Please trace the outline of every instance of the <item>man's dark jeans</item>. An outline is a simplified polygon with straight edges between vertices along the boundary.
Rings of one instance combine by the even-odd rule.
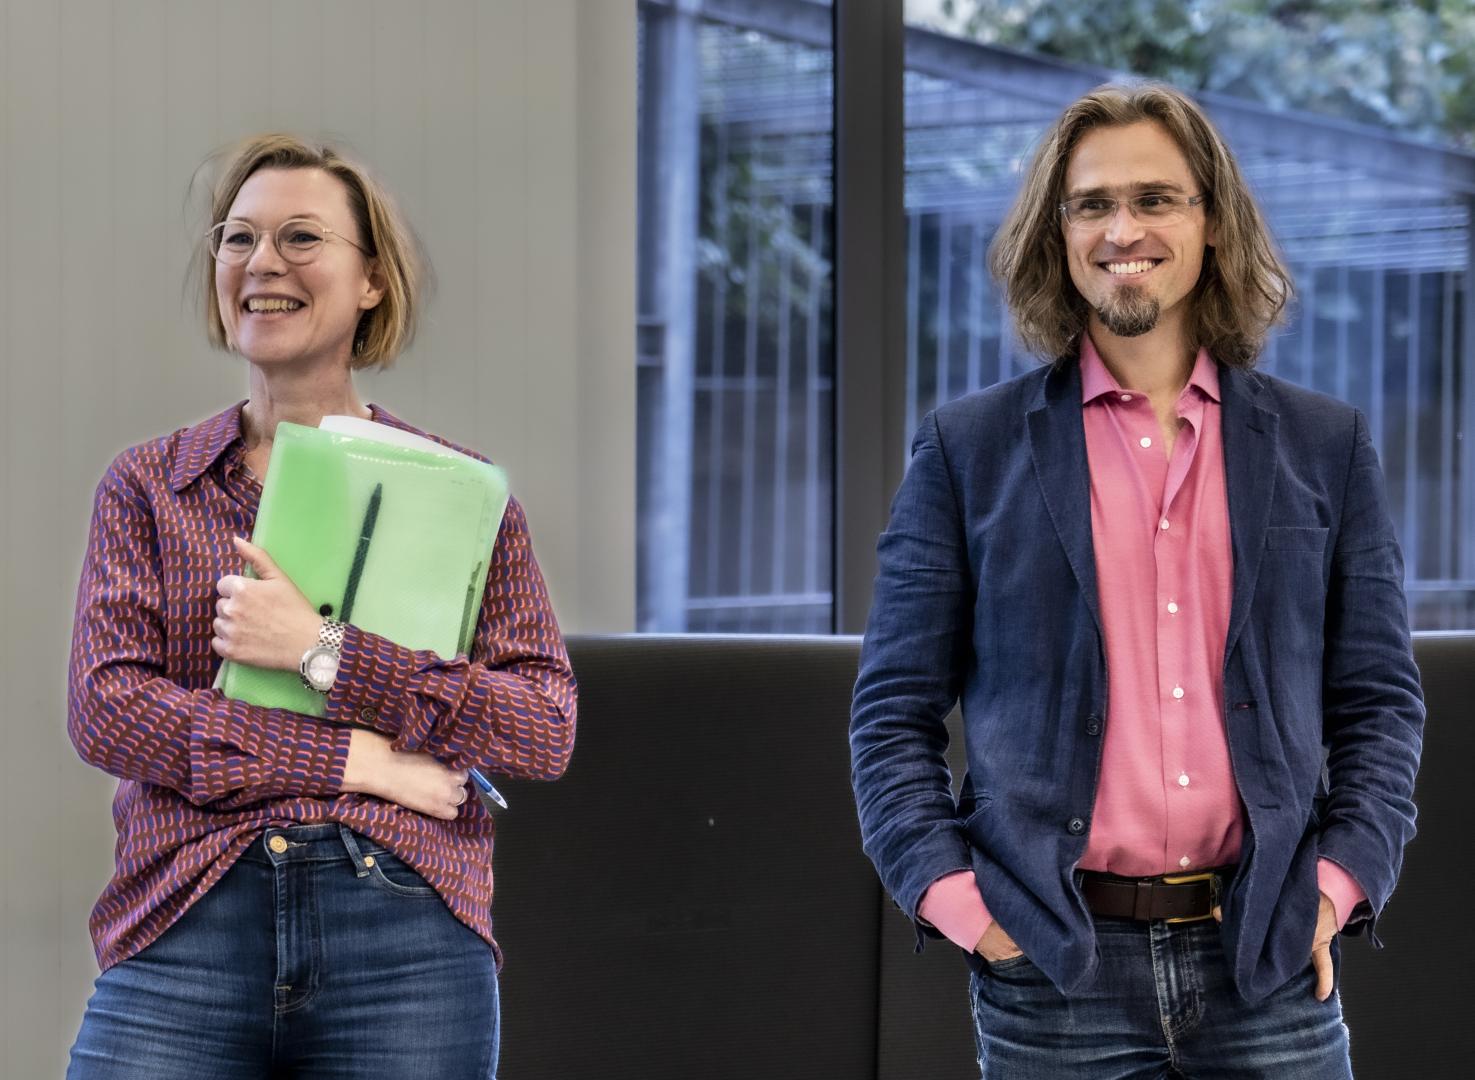
[[[1217,923],[1212,920],[1174,925],[1097,917],[1094,922],[1102,960],[1095,982],[1067,999],[1025,956],[1002,961],[971,977],[970,992],[982,1076],[990,1080],[1150,1080],[1180,1076],[1192,1080],[1350,1080],[1349,1043],[1337,992],[1324,1002],[1316,1001],[1309,954],[1305,969],[1262,1001],[1248,1006],[1231,983]],[[1340,952],[1334,938],[1333,958],[1340,976]]]

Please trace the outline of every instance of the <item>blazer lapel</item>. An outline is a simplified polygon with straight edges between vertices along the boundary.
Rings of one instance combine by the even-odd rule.
[[[1026,415],[1034,470],[1047,510],[1098,630],[1102,632],[1091,521],[1089,470],[1082,415],[1080,367],[1073,363],[1063,370],[1051,371],[1042,385],[1041,401]]]
[[[1256,375],[1221,366],[1222,433],[1233,560],[1233,589],[1225,658],[1230,657],[1247,618],[1258,578],[1274,492],[1279,415],[1260,406],[1254,399],[1260,388]]]

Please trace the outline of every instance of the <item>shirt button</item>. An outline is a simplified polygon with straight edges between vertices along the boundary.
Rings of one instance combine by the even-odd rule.
[[[1191,860],[1187,855],[1179,859],[1179,867],[1187,869],[1191,864]]]
[[[1160,529],[1165,530],[1169,529],[1169,522],[1167,518],[1162,518],[1159,523]]]
[[[267,842],[267,845],[271,851],[277,854],[281,854],[287,851],[289,845],[285,838],[279,835],[272,835]]]
[[[1178,784],[1183,787],[1187,787],[1191,783],[1187,774],[1181,774],[1178,778]]]
[[[1119,395],[1122,402],[1130,402],[1133,400],[1133,396],[1128,393],[1123,393]]]
[[[1086,825],[1083,819],[1078,817],[1070,819],[1066,827],[1070,833],[1074,835],[1080,835],[1085,831]]]
[[[1171,614],[1176,614],[1179,609],[1178,605],[1174,602],[1170,601],[1167,605],[1167,611]]]
[[[1150,448],[1152,444],[1151,438],[1144,436],[1139,441],[1142,448]]]
[[[372,707],[366,707],[361,710],[359,715],[361,720],[365,723],[372,724],[378,719],[378,712],[376,708]]]
[[[1172,691],[1172,696],[1176,699],[1183,699],[1185,692],[1181,686],[1175,686]]]

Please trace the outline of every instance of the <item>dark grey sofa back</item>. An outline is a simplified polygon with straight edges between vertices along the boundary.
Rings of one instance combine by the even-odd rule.
[[[504,1073],[519,1080],[752,1080],[759,1077],[860,1078],[873,1077],[879,924],[878,885],[861,851],[848,781],[847,723],[859,647],[853,638],[633,637],[572,639],[568,645],[580,685],[579,726],[571,768],[557,784],[506,783],[510,809],[498,824],[494,929],[507,957],[503,977]]]
[[[975,1076],[964,963],[945,942],[913,956],[910,927],[885,897],[861,851],[849,787],[846,730],[859,649],[857,638],[623,637],[574,638],[568,643],[580,684],[580,724],[573,766],[558,784],[505,783],[511,807],[499,824],[494,925],[508,958],[503,980],[504,1073],[519,1080],[751,1080],[907,1080]],[[1420,834],[1408,851],[1402,882],[1378,929],[1388,948],[1375,953],[1363,938],[1344,942],[1343,993],[1359,1080],[1468,1076],[1475,1043],[1462,977],[1475,967],[1475,948],[1464,923],[1472,846],[1466,826],[1475,734],[1468,712],[1475,683],[1475,634],[1419,635],[1416,646],[1430,712],[1419,792]]]

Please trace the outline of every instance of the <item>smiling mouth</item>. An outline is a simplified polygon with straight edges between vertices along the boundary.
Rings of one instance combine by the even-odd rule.
[[[1130,277],[1139,276],[1150,271],[1164,260],[1149,258],[1126,261],[1117,261],[1098,263],[1098,265],[1113,276],[1122,277]]]
[[[299,310],[306,305],[300,301],[282,298],[251,298],[244,302],[242,310],[250,314],[262,314],[289,313]]]

